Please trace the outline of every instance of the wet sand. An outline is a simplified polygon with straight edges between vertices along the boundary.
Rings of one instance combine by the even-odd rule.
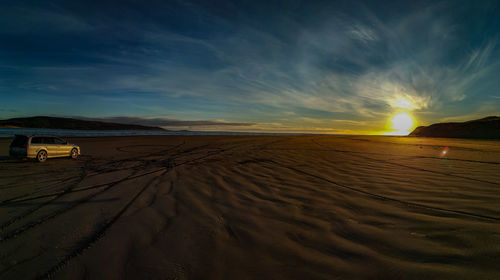
[[[500,279],[500,142],[444,139],[428,139],[397,137],[295,136],[152,136],[142,137],[77,138],[69,140],[81,146],[83,155],[77,160],[53,158],[42,164],[27,160],[16,161],[6,158],[9,139],[0,139],[0,279],[54,278],[59,279]],[[443,147],[449,147],[448,155],[440,157]]]

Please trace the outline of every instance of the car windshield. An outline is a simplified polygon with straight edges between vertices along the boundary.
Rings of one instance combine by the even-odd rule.
[[[11,144],[11,146],[16,147],[25,147],[27,143],[28,137],[27,137],[23,135],[16,135],[14,139]]]

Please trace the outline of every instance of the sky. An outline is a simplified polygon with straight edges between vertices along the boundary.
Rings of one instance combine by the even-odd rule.
[[[28,1],[0,1],[0,119],[40,115],[75,117],[155,125],[171,129],[359,134],[378,134],[394,131],[407,132],[416,126],[446,121],[462,121],[500,114],[500,1],[280,1],[128,1]]]

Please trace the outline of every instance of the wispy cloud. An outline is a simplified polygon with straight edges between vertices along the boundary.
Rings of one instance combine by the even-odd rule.
[[[84,19],[76,16],[69,11],[54,5],[24,6],[20,3],[13,3],[6,6],[2,6],[2,11],[0,19],[0,34],[6,34],[10,35],[17,34],[32,35],[37,32],[44,32],[43,29],[50,29],[51,32],[82,32],[91,30],[92,26],[87,23]]]
[[[354,25],[350,31],[354,38],[362,41],[366,43],[370,41],[374,41],[378,40],[378,37],[373,30],[364,26],[360,25]]]

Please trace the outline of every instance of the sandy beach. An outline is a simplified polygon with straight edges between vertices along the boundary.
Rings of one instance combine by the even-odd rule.
[[[368,136],[151,136],[142,137],[74,138],[70,142],[80,145],[83,154],[78,160],[50,159],[45,163],[7,158],[10,139],[0,139],[0,279],[52,278],[57,279],[500,279],[500,142],[450,139]],[[446,146],[449,154],[441,155]]]

